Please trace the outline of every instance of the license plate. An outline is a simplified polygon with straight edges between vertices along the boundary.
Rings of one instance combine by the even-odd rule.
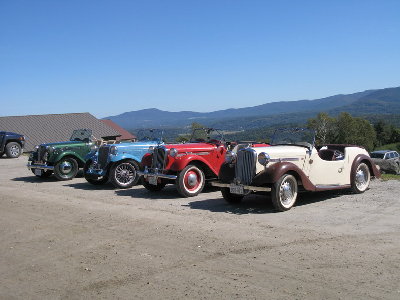
[[[236,194],[240,194],[240,195],[244,194],[244,191],[243,186],[239,185],[230,185],[230,193]]]
[[[153,185],[157,185],[158,182],[157,177],[151,176],[152,177],[148,177],[148,180],[149,184]]]
[[[35,175],[40,176],[42,175],[42,170],[40,169],[35,169],[34,172]]]

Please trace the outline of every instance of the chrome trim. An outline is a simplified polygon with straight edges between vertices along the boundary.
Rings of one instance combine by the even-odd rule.
[[[49,166],[45,164],[36,164],[28,163],[27,166],[27,168],[31,170],[32,169],[37,169],[50,170],[54,170],[54,166]]]
[[[290,161],[298,161],[301,159],[299,158],[280,158],[276,159],[270,159],[270,162],[275,162]]]
[[[254,149],[250,148],[245,148],[237,152],[235,172],[235,177],[234,181],[235,183],[247,185],[251,183],[253,179],[256,174],[256,169],[257,153]]]
[[[172,175],[164,174],[159,172],[160,170],[156,168],[156,169],[147,168],[147,166],[144,171],[138,171],[139,176],[143,176],[144,178],[153,177],[167,179],[176,180],[177,178],[177,176],[176,175]]]
[[[271,190],[271,188],[267,187],[249,186],[250,185],[239,185],[241,186],[246,190],[257,191],[261,191],[270,192]],[[211,184],[212,186],[228,188],[232,185],[231,184],[216,182],[211,182]]]

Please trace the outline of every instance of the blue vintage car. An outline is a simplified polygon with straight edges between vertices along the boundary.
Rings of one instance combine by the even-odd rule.
[[[140,177],[137,172],[139,170],[142,157],[146,154],[151,146],[156,146],[163,144],[162,137],[163,133],[161,130],[153,129],[141,130],[137,133],[138,138],[138,142],[130,142],[115,144],[106,144],[101,146],[96,150],[89,153],[86,157],[86,162],[84,168],[84,177],[90,184],[99,185],[104,184],[109,181],[117,188],[129,188],[138,183]]]

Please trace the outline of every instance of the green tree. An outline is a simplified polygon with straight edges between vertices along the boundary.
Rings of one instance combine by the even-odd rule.
[[[308,120],[307,125],[307,127],[312,129],[315,130],[316,134],[316,143],[319,144],[333,143],[335,139],[336,132],[336,128],[337,126],[335,118],[331,117],[326,113],[323,112],[318,114],[316,118],[312,118]]]

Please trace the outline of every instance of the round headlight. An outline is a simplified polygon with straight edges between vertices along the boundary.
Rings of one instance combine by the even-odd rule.
[[[175,148],[171,148],[169,151],[170,156],[173,157],[177,156],[178,152],[179,151]]]
[[[92,144],[94,145],[91,145],[91,151],[97,151],[98,147],[96,144]]]
[[[236,159],[236,153],[235,153],[231,151],[227,151],[225,155],[225,162],[228,163],[234,163]]]
[[[261,152],[258,156],[258,161],[261,165],[265,166],[269,163],[270,159],[270,156],[266,153],[265,152]]]
[[[153,153],[154,151],[154,146],[150,146],[148,149],[148,153]]]
[[[47,145],[46,150],[48,153],[52,153],[54,150],[54,148],[50,146],[48,146]]]
[[[118,151],[118,150],[117,146],[111,146],[110,148],[110,152],[112,155],[116,155]]]
[[[34,150],[38,150],[39,149],[39,145],[36,145],[34,148]]]

